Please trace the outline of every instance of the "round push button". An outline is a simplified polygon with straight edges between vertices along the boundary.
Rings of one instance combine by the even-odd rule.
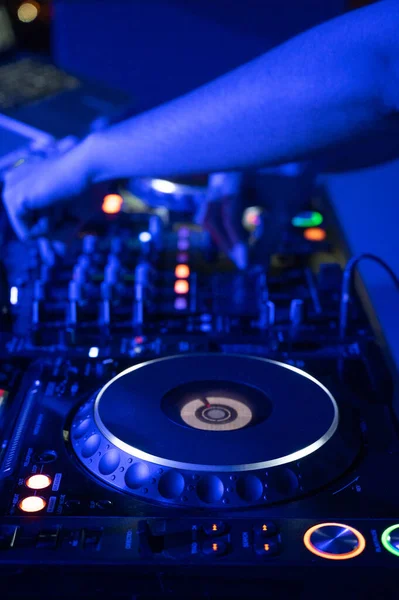
[[[304,543],[307,549],[314,554],[323,558],[334,560],[345,560],[353,558],[361,554],[365,548],[366,543],[362,534],[355,529],[347,525],[338,523],[323,523],[311,527],[305,534],[304,539]]]
[[[399,556],[399,524],[395,524],[384,531],[381,537],[381,541],[385,549],[396,556]]]

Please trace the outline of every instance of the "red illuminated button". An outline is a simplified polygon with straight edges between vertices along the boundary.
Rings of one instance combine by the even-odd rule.
[[[44,489],[50,486],[52,482],[51,478],[49,476],[42,474],[37,474],[30,476],[25,482],[26,486],[31,489],[38,490]]]
[[[116,214],[120,212],[123,203],[123,199],[120,195],[116,194],[109,194],[104,197],[102,208],[103,212],[107,214]]]
[[[19,502],[18,506],[21,511],[29,513],[33,513],[38,512],[43,509],[46,505],[46,501],[42,498],[38,496],[31,496],[25,498]]]
[[[190,274],[190,270],[187,264],[178,264],[175,269],[175,277],[179,279],[184,279],[188,278]]]
[[[185,280],[177,280],[174,286],[174,290],[176,294],[187,294],[189,290],[189,283]]]

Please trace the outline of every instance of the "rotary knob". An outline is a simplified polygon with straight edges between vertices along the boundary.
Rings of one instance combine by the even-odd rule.
[[[307,549],[314,554],[323,558],[333,560],[345,560],[353,558],[361,554],[365,548],[366,543],[362,534],[354,528],[344,524],[336,523],[323,523],[311,527],[306,533],[304,537],[304,543]]]

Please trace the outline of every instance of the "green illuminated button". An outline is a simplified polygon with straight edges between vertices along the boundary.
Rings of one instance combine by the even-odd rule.
[[[319,212],[311,211],[306,211],[298,214],[292,220],[292,224],[294,227],[303,228],[316,227],[320,226],[323,222],[323,216]]]
[[[395,555],[399,557],[399,524],[395,524],[384,531],[381,538],[382,543],[386,550]]]

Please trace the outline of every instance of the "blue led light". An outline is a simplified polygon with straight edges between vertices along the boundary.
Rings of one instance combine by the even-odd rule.
[[[99,355],[99,348],[97,347],[91,347],[89,350],[88,356],[91,358],[97,358]]]

